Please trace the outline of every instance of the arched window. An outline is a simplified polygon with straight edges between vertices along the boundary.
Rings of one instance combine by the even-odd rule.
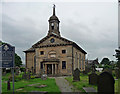
[[[36,56],[34,56],[34,73],[36,69]]]
[[[77,61],[78,56],[76,52],[75,57],[75,69],[78,68],[78,59]]]
[[[82,56],[82,71],[84,68],[84,56]]]
[[[56,51],[53,50],[49,52],[49,58],[56,58]]]
[[[54,23],[51,23],[52,31],[54,28]]]
[[[81,54],[79,54],[79,69],[81,69]]]

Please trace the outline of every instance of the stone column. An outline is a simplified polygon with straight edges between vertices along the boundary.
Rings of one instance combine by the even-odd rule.
[[[47,74],[47,64],[45,64],[45,74]]]
[[[43,64],[43,73],[45,73],[45,64]]]
[[[57,64],[55,64],[55,74],[57,74]]]
[[[53,63],[52,66],[52,76],[53,74],[53,70],[54,72],[53,67]]]

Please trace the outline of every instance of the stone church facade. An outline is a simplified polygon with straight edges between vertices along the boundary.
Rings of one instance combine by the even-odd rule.
[[[62,37],[61,37],[59,29],[59,24],[60,22],[58,18],[55,14],[55,5],[53,8],[53,14],[49,19],[49,28],[47,36],[46,36],[42,39],[33,45],[32,46],[31,48],[25,51],[26,61],[26,68],[33,69],[36,74],[39,74],[43,72],[49,75],[72,75],[74,70],[77,68],[81,71],[85,70],[85,56],[87,53],[79,46],[74,42]]]

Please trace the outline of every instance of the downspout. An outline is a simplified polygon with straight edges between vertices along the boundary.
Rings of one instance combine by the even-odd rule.
[[[73,62],[74,64],[73,55],[73,43],[72,46],[72,75],[73,73],[73,68],[74,70]]]

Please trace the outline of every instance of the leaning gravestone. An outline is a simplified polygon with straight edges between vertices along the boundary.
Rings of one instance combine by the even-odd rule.
[[[107,94],[114,94],[114,85],[115,81],[113,77],[110,73],[106,72],[101,73],[98,77],[98,85],[97,90],[98,88],[98,94],[104,94],[102,93]]]
[[[80,71],[77,67],[74,71],[73,76],[73,81],[80,81]]]
[[[89,76],[89,84],[93,85],[97,85],[97,83],[98,75],[95,73],[91,73]]]

